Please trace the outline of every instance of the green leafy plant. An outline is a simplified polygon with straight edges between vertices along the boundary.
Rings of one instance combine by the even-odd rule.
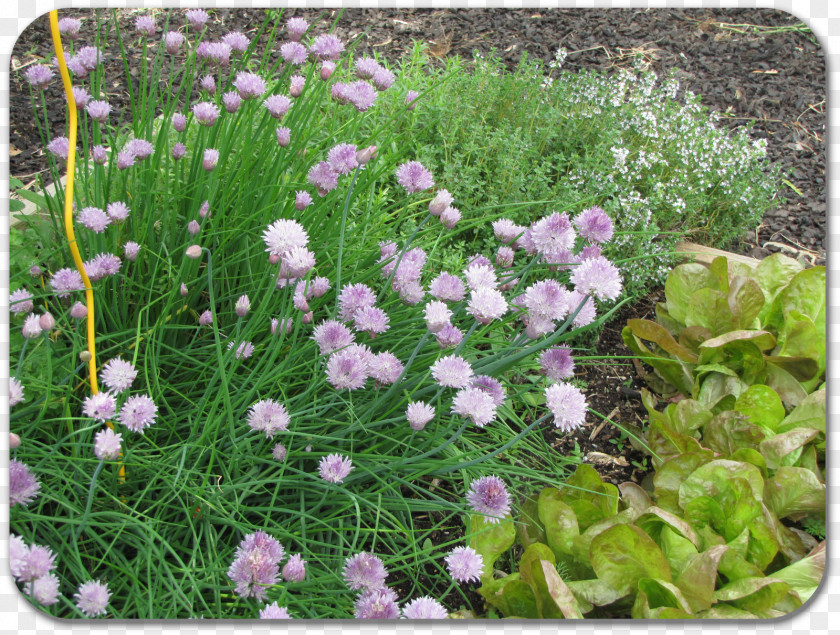
[[[737,399],[753,385],[765,385],[775,391],[788,408],[798,405],[825,380],[825,326],[826,292],[824,266],[805,269],[796,261],[779,254],[764,259],[755,269],[719,257],[708,266],[698,263],[680,264],[669,275],[665,284],[665,302],[656,304],[657,321],[631,319],[621,333],[625,344],[655,371],[645,378],[652,388],[666,398],[677,396],[693,398],[715,413],[733,408]],[[655,345],[648,349],[646,341]]]
[[[825,567],[824,546],[805,534],[784,526],[767,503],[767,485],[760,469],[750,463],[715,458],[709,451],[673,456],[658,469],[650,494],[632,482],[617,487],[603,482],[593,468],[582,463],[562,488],[546,488],[523,502],[518,523],[518,539],[524,550],[517,571],[500,578],[485,574],[480,592],[490,605],[507,617],[602,617],[631,615],[636,618],[770,618],[792,611],[808,599],[818,585]],[[558,563],[566,574],[557,574]]]

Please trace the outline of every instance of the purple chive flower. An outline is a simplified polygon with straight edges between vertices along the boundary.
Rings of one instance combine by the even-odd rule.
[[[155,18],[150,15],[136,17],[135,24],[136,31],[145,36],[150,36],[154,35],[156,29]]]
[[[588,245],[582,249],[578,256],[579,263],[586,260],[596,258],[601,256],[602,254],[601,248],[597,245]]]
[[[310,46],[310,52],[317,60],[337,60],[344,49],[344,45],[339,38],[331,34],[323,34],[314,38]]]
[[[105,428],[97,433],[95,437],[94,453],[97,458],[101,460],[109,461],[118,459],[121,451],[121,434],[117,434],[111,428]]]
[[[405,99],[405,103],[408,110],[414,110],[416,105],[415,102],[419,96],[418,92],[413,90],[409,90],[406,94]]]
[[[463,388],[469,385],[474,375],[472,368],[468,362],[462,357],[455,355],[450,355],[439,359],[432,365],[431,369],[432,377],[441,387]]]
[[[196,55],[197,59],[201,59],[208,60],[208,62],[217,66],[229,66],[231,49],[227,44],[220,42],[211,42],[205,41],[198,45],[196,49]]]
[[[372,590],[384,588],[388,573],[381,559],[374,555],[363,551],[346,559],[343,568],[343,578],[349,590]]]
[[[445,189],[440,189],[429,205],[429,212],[434,216],[440,216],[444,210],[452,204],[453,198],[451,194]]]
[[[300,553],[291,555],[281,572],[283,579],[289,582],[301,582],[305,579],[306,573],[305,561]]]
[[[124,147],[124,151],[130,154],[138,160],[142,160],[153,154],[154,148],[152,143],[143,139],[133,139],[128,141]]]
[[[124,255],[127,260],[131,261],[135,261],[139,253],[140,249],[140,245],[134,241],[130,241],[125,244],[124,249]]]
[[[466,310],[475,317],[478,322],[482,324],[489,324],[492,320],[501,318],[508,311],[508,305],[502,293],[495,289],[487,287],[480,287],[471,293],[469,302]]]
[[[186,152],[186,146],[180,142],[176,142],[173,146],[172,152],[171,154],[173,159],[177,161],[185,156]]]
[[[267,88],[267,83],[263,78],[256,74],[248,72],[239,72],[236,77],[233,84],[241,97],[245,99],[257,98],[264,94]]]
[[[295,199],[295,208],[299,211],[301,211],[313,203],[313,199],[309,193],[305,191],[297,191]]]
[[[451,229],[461,220],[462,216],[460,210],[449,205],[440,216],[440,221],[443,226],[448,229]]]
[[[105,211],[95,207],[84,207],[78,215],[79,221],[87,228],[97,233],[102,233],[112,221],[108,216]]]
[[[539,359],[542,373],[555,382],[559,382],[574,375],[574,361],[571,355],[570,349],[566,347],[549,348],[542,352]]]
[[[430,291],[431,295],[439,300],[455,302],[463,300],[465,296],[465,286],[461,279],[447,272],[443,272],[430,282]]]
[[[10,503],[12,507],[17,504],[27,506],[38,494],[40,487],[40,483],[25,464],[14,458],[10,460],[9,469],[9,481]]]
[[[115,255],[108,253],[98,254],[90,261],[84,263],[85,269],[91,282],[111,276],[116,275],[121,267],[122,261]]]
[[[281,442],[275,445],[272,451],[272,457],[278,461],[283,462],[287,455],[287,449]]]
[[[26,569],[29,552],[30,548],[25,543],[21,537],[11,534],[9,541],[9,559],[10,569],[13,576],[18,582],[23,575]]]
[[[124,202],[117,201],[111,203],[106,206],[106,215],[113,221],[118,222],[126,220],[130,214],[130,210]]]
[[[331,98],[338,103],[343,104],[349,103],[349,95],[350,85],[342,82],[335,82],[331,87]],[[376,94],[371,87],[371,91],[375,97]]]
[[[413,280],[399,286],[399,296],[402,302],[407,305],[412,306],[421,302],[425,296],[425,291],[421,284],[417,280]]]
[[[596,206],[582,212],[574,218],[573,223],[578,230],[581,236],[594,243],[603,243],[609,241],[613,235],[613,225],[611,220],[604,210]]]
[[[102,165],[107,161],[107,153],[105,148],[101,145],[97,145],[93,147],[91,152],[93,161],[95,164]]]
[[[69,141],[66,137],[60,136],[51,140],[47,145],[47,149],[55,156],[66,161],[69,155]]]
[[[277,119],[281,119],[288,111],[291,105],[291,100],[284,95],[272,95],[265,100],[264,104],[271,116]]]
[[[306,32],[309,27],[309,23],[305,19],[297,17],[293,17],[288,20],[286,25],[290,41],[299,41]]]
[[[54,75],[51,69],[45,65],[38,64],[29,67],[25,72],[25,76],[30,85],[38,89],[43,89],[49,84]]]
[[[496,413],[496,405],[492,396],[480,388],[467,387],[458,391],[454,397],[451,410],[455,414],[468,418],[477,426],[482,428],[495,419]]]
[[[397,602],[398,597],[393,590],[386,588],[382,588],[366,591],[357,597],[354,603],[354,617],[357,619],[399,619],[400,612]]]
[[[483,287],[496,288],[498,281],[494,270],[490,265],[474,261],[463,271],[466,279],[467,285],[473,291]]]
[[[354,468],[350,459],[340,454],[331,454],[322,458],[319,463],[319,474],[322,479],[328,482],[335,483],[342,483]]]
[[[508,268],[512,266],[514,260],[515,254],[514,250],[510,247],[506,245],[503,245],[498,248],[496,255],[496,263],[498,267]]]
[[[483,255],[479,254],[475,254],[470,257],[467,264],[467,268],[475,266],[480,266],[493,267],[490,259]]]
[[[185,11],[185,16],[189,24],[196,29],[200,29],[210,18],[209,14],[204,9],[193,9]]]
[[[553,414],[555,426],[566,433],[583,426],[588,405],[584,395],[578,388],[566,383],[559,383],[548,386],[545,391],[546,404]]]
[[[81,26],[81,20],[69,17],[63,17],[58,22],[59,33],[72,41],[76,40]]]
[[[276,601],[269,605],[266,605],[262,610],[261,608],[259,615],[260,619],[292,619],[286,607],[279,607]]]
[[[134,365],[117,357],[106,363],[102,369],[101,376],[103,383],[117,393],[128,390],[136,377],[137,373]]]
[[[485,516],[484,523],[497,523],[510,512],[510,497],[505,484],[503,480],[496,476],[484,476],[472,482],[467,495],[467,500],[474,511]]]
[[[305,85],[305,77],[298,75],[293,75],[290,79],[290,88],[289,92],[292,97],[299,97],[302,93],[303,89]]]
[[[515,241],[517,237],[523,233],[526,228],[521,226],[506,218],[501,218],[498,220],[493,222],[493,233],[496,237],[499,240],[507,245]]]
[[[389,317],[383,310],[377,307],[367,306],[358,309],[353,315],[354,327],[357,332],[365,332],[372,338],[379,334],[386,332],[389,328]]]
[[[233,31],[222,36],[221,41],[229,46],[233,50],[242,52],[246,51],[250,43],[250,39],[239,31]]]
[[[319,73],[320,78],[324,81],[329,80],[332,75],[337,67],[336,63],[332,61],[323,61],[320,66]]]
[[[94,46],[87,46],[81,48],[76,54],[75,58],[80,66],[89,72],[94,70],[98,64],[104,61],[104,54]]]
[[[288,219],[279,219],[269,226],[263,233],[263,239],[266,245],[266,251],[271,255],[283,256],[295,247],[306,247],[309,239],[307,233],[301,224],[294,220]]]
[[[356,390],[363,387],[367,379],[369,372],[370,355],[366,354],[368,350],[358,345],[351,345],[330,355],[327,363],[326,372],[328,382],[337,390]]]
[[[172,124],[174,129],[179,133],[184,131],[187,123],[187,119],[185,115],[181,113],[175,113],[172,117]]]
[[[12,377],[9,381],[9,405],[12,407],[24,401],[24,390],[22,384],[16,378]]]
[[[28,339],[34,339],[41,335],[43,330],[40,324],[40,319],[35,313],[31,313],[25,320],[22,329],[23,336]]]
[[[179,52],[185,40],[185,36],[179,32],[175,31],[169,31],[164,35],[165,45],[165,49],[167,53],[173,55]]]
[[[420,248],[414,248],[404,253],[394,273],[393,286],[394,290],[400,290],[412,283],[418,283],[426,262],[427,256],[424,250]]]
[[[541,253],[548,262],[558,263],[565,262],[566,254],[573,248],[576,236],[567,214],[553,213],[541,219],[533,224],[531,230],[531,239],[537,251]]]
[[[89,92],[82,87],[73,86],[72,91],[73,95],[77,108],[85,108],[90,101],[92,97]]]
[[[199,210],[199,216],[203,219],[210,215],[210,210],[209,201],[205,200],[202,204]]]
[[[79,586],[78,591],[73,595],[76,599],[76,607],[88,618],[106,614],[106,609],[110,598],[110,594],[107,584],[99,581],[89,581]]]
[[[100,392],[85,399],[83,405],[83,412],[86,416],[98,421],[103,422],[114,417],[116,410],[116,401],[113,395],[108,392]]]
[[[373,357],[370,366],[370,376],[376,380],[380,385],[390,385],[396,382],[402,374],[404,367],[397,357],[388,351],[382,351]]]
[[[377,90],[382,91],[386,90],[395,82],[395,76],[393,72],[386,68],[380,67],[373,73],[372,81]]]
[[[283,331],[287,334],[291,332],[294,324],[292,318],[283,318],[281,321],[276,318],[272,318],[270,322],[270,327],[272,335],[276,335],[279,336]]]
[[[49,283],[59,298],[68,297],[70,292],[84,290],[85,287],[80,274],[76,269],[64,268],[56,272],[51,279]]]
[[[340,174],[348,174],[359,165],[356,156],[357,147],[352,144],[339,144],[328,151],[327,160],[331,168]]]
[[[212,324],[213,320],[212,316],[212,312],[210,310],[206,310],[199,316],[199,325],[204,326]]]
[[[188,232],[193,236],[197,235],[200,231],[200,224],[194,219],[188,223],[187,228]]]
[[[290,128],[284,126],[282,127],[278,127],[276,131],[276,135],[278,144],[282,147],[287,147],[291,140],[291,132]]]
[[[235,113],[240,108],[242,100],[238,92],[234,91],[230,91],[223,94],[222,99],[225,109],[229,113]]]
[[[55,604],[58,600],[60,582],[57,576],[53,573],[40,577],[27,584],[24,591],[32,597],[35,601],[44,606],[50,606]]]
[[[356,311],[364,307],[372,307],[376,301],[376,295],[370,287],[362,283],[348,284],[343,287],[338,297],[339,319],[346,322],[353,321]]]
[[[435,417],[435,411],[434,407],[421,401],[410,402],[406,410],[406,417],[412,430],[419,431],[423,430],[426,424]]]
[[[220,154],[218,150],[209,148],[205,150],[203,156],[203,168],[208,171],[212,171],[218,163],[219,158]]]
[[[505,400],[505,393],[502,384],[495,378],[485,375],[478,375],[473,378],[472,387],[479,388],[491,396],[496,407],[501,406]]]
[[[70,310],[70,316],[75,319],[82,319],[86,318],[88,313],[87,308],[84,304],[80,302],[75,302]]]
[[[34,306],[32,299],[33,297],[29,292],[24,289],[18,289],[10,294],[9,299],[10,307],[10,311],[15,314],[31,312],[33,310]]]
[[[425,168],[419,161],[410,161],[399,166],[396,171],[397,180],[401,186],[403,186],[408,194],[422,191],[430,188],[434,186],[434,181],[430,171]]]
[[[267,399],[259,401],[250,407],[247,417],[248,425],[252,430],[265,432],[267,438],[272,438],[276,433],[288,430],[288,426],[290,422],[290,418],[285,406],[271,399]]]
[[[450,323],[452,312],[445,303],[435,300],[427,303],[424,310],[424,315],[428,330],[432,333],[439,333],[446,325]]]
[[[117,419],[130,430],[136,433],[143,434],[146,429],[155,423],[157,412],[157,407],[152,399],[147,394],[133,396],[128,398],[121,408]]]
[[[552,321],[561,320],[568,314],[569,306],[569,291],[553,279],[547,279],[536,282],[525,290],[523,304],[527,310],[530,320]],[[552,325],[548,330],[554,330]]]
[[[47,575],[56,568],[55,555],[50,548],[43,546],[34,544],[28,547],[23,559],[22,566],[19,574],[16,576],[20,582],[31,582],[39,578]]]
[[[244,294],[238,298],[235,304],[235,312],[239,318],[244,317],[249,311],[251,307],[250,298],[246,295],[248,294]]]
[[[407,619],[448,619],[448,612],[438,601],[429,596],[424,596],[413,600],[406,604],[402,610],[402,616]]]
[[[355,61],[356,74],[361,79],[369,79],[373,78],[374,74],[381,66],[375,59],[367,56]]]
[[[470,547],[455,547],[445,559],[448,571],[454,580],[459,583],[479,581],[484,571],[483,557]]]
[[[279,277],[282,278],[303,278],[316,264],[314,253],[303,247],[294,247],[283,255]]]
[[[359,80],[346,85],[342,96],[353,105],[357,111],[364,112],[372,107],[377,97],[377,92],[372,85],[363,80]]]
[[[585,295],[590,295],[601,300],[614,300],[621,294],[622,288],[621,276],[619,270],[603,256],[586,260],[575,267],[571,274],[570,280],[577,291]]]
[[[246,535],[240,543],[235,553],[235,558],[229,568],[227,575],[236,585],[236,593],[243,598],[254,597],[260,601],[267,596],[267,587],[273,586],[279,582],[279,563],[285,555],[285,550],[278,541],[263,531],[260,530],[252,534]]]
[[[283,44],[280,48],[280,54],[287,63],[294,65],[300,65],[305,64],[308,54],[305,46],[299,42],[292,41]]]
[[[315,327],[312,338],[316,341],[322,355],[326,355],[350,345],[354,343],[354,337],[350,329],[341,322],[334,320],[328,320]]]
[[[186,297],[188,294],[188,288],[186,284],[185,283],[181,283],[180,288],[180,292],[181,296]]]
[[[199,84],[200,88],[206,91],[208,94],[213,95],[215,94],[217,89],[215,79],[212,74],[207,74],[200,79]]]
[[[220,115],[220,112],[217,106],[211,102],[200,102],[193,105],[192,110],[193,114],[198,122],[202,125],[207,126],[213,125]]]
[[[253,354],[254,350],[254,345],[249,341],[243,341],[238,344],[236,348],[235,355],[235,359],[246,359],[250,358]],[[227,346],[227,350],[231,350],[235,344],[235,342],[230,342]]]
[[[569,300],[570,313],[573,313],[582,302],[586,299],[585,303],[573,320],[573,324],[577,329],[591,323],[596,318],[596,308],[591,297],[585,296],[575,289],[570,293]]]
[[[441,348],[449,348],[459,345],[463,338],[463,332],[453,325],[447,323],[436,335],[436,340]]]

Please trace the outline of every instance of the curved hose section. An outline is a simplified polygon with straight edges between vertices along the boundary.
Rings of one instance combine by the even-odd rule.
[[[73,223],[73,203],[77,132],[78,123],[77,110],[58,26],[58,12],[54,10],[49,12],[51,34],[69,111],[69,147],[67,161],[67,181],[65,189],[64,212],[64,220],[65,230],[74,262],[84,284],[87,310],[87,333],[88,351],[90,355],[89,368],[91,391],[94,395],[99,392],[97,378],[95,339],[95,324],[94,297],[91,282],[86,273],[75,235]],[[121,463],[119,473],[121,481],[125,476],[125,468]],[[107,426],[113,431],[114,427],[111,421],[106,421]]]

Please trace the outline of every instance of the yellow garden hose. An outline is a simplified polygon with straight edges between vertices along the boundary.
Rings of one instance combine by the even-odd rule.
[[[91,282],[86,273],[75,235],[73,223],[73,202],[77,131],[77,110],[58,25],[58,12],[54,10],[49,13],[50,25],[53,43],[69,111],[69,147],[67,161],[67,180],[65,189],[64,212],[64,220],[65,230],[74,262],[84,284],[87,309],[87,333],[88,351],[90,355],[89,368],[91,391],[94,395],[99,392],[98,388],[96,362],[94,297]],[[120,479],[124,479],[125,473],[124,466],[120,465]],[[106,421],[107,426],[113,430],[114,426],[111,421]]]

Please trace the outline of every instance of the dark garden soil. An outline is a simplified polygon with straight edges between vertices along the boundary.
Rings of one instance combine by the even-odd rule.
[[[825,136],[826,71],[822,49],[811,32],[797,27],[799,20],[779,11],[759,9],[722,10],[636,9],[581,10],[349,9],[339,16],[338,11],[294,11],[313,22],[320,15],[336,24],[336,34],[346,41],[359,39],[357,53],[382,53],[393,63],[418,40],[429,42],[431,55],[441,58],[456,55],[472,60],[474,49],[485,55],[495,49],[510,68],[516,65],[523,53],[550,62],[561,45],[569,51],[564,70],[604,69],[631,66],[639,59],[662,76],[676,68],[684,88],[700,94],[704,104],[722,115],[722,125],[732,128],[747,126],[755,138],[766,139],[770,159],[780,165],[790,186],[781,186],[777,202],[757,228],[752,228],[730,250],[759,258],[779,250],[812,264],[824,264],[826,251]],[[31,114],[30,95],[20,69],[31,62],[52,59],[52,52],[46,15],[27,27],[13,49],[10,100],[11,174],[28,183],[45,168],[44,152]],[[648,465],[619,429],[591,414],[585,427],[570,436],[547,432],[546,440],[565,454],[579,453],[613,483],[643,479]],[[642,384],[628,359],[594,364],[578,363],[577,377],[586,382],[590,406],[620,425],[639,424],[646,414],[637,395]],[[601,336],[596,353],[604,355],[628,355],[619,333],[628,318],[651,316],[655,297],[626,306]],[[211,27],[211,38],[233,30],[252,33],[261,20],[262,10],[216,10],[219,22]],[[123,64],[116,53],[106,57],[108,99],[117,112],[127,110],[128,99]],[[63,133],[64,99],[56,81],[46,93],[52,134]],[[125,12],[121,19],[126,44],[138,61],[143,52],[131,26],[136,12]],[[81,41],[92,43],[93,19],[83,25]],[[89,18],[90,12],[67,11],[62,14]]]

